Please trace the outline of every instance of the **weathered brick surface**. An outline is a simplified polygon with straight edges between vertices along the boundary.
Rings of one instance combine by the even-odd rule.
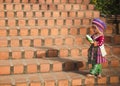
[[[90,44],[86,39],[85,36],[87,34],[89,25],[91,25],[92,18],[99,18],[101,12],[94,10],[94,4],[89,4],[90,0],[0,0],[0,86],[78,86],[83,85],[90,86],[99,85],[116,84],[115,86],[120,83],[120,78],[119,74],[120,70],[120,61],[119,57],[120,49],[119,43],[120,45],[119,35],[113,35],[113,30],[111,25],[108,25],[105,34],[105,47],[107,52],[107,56],[108,62],[102,64],[103,68],[103,74],[102,72],[103,77],[99,79],[94,77],[90,78],[86,77],[86,75],[91,67],[92,66],[87,64],[87,51]]]

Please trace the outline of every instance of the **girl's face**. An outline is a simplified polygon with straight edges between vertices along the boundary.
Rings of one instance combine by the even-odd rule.
[[[101,33],[95,25],[94,25],[90,27],[90,33],[91,35],[96,34],[97,34]]]

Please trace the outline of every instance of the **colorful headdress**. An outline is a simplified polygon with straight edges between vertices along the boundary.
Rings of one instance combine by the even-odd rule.
[[[92,24],[96,25],[101,32],[104,32],[102,31],[106,28],[106,24],[101,20],[99,18],[95,18],[94,20],[93,18]]]

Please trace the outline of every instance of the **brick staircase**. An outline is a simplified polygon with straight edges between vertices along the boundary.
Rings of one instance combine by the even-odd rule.
[[[0,0],[0,86],[95,86],[113,86],[119,86],[120,82],[120,57],[119,59],[120,53],[120,35],[113,35],[112,32],[113,31],[109,26],[105,33],[106,34],[105,38],[107,53],[108,63],[102,64],[104,69],[103,70],[103,77],[100,79],[94,78],[90,78],[86,77],[88,70],[92,66],[87,64],[87,49],[89,48],[89,44],[84,36],[87,34],[87,29],[91,23],[92,18],[100,17],[99,12],[94,9],[94,5],[89,4],[89,0]]]

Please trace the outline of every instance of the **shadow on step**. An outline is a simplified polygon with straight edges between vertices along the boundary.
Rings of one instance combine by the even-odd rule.
[[[65,72],[70,71],[78,73],[85,75],[89,73],[88,72],[86,69],[88,69],[87,66],[88,68],[87,64],[88,65],[86,61],[84,60],[82,59],[84,58],[76,57],[78,58],[74,57],[69,57],[71,56],[67,57],[60,57],[59,54],[60,53],[58,49],[54,49],[49,47],[40,47],[38,48],[42,51],[38,53],[37,54],[37,58],[48,60],[49,60],[49,61],[51,64],[51,68],[49,69],[54,70],[53,65],[54,67],[56,63],[58,63],[61,70],[59,71],[67,71]]]

